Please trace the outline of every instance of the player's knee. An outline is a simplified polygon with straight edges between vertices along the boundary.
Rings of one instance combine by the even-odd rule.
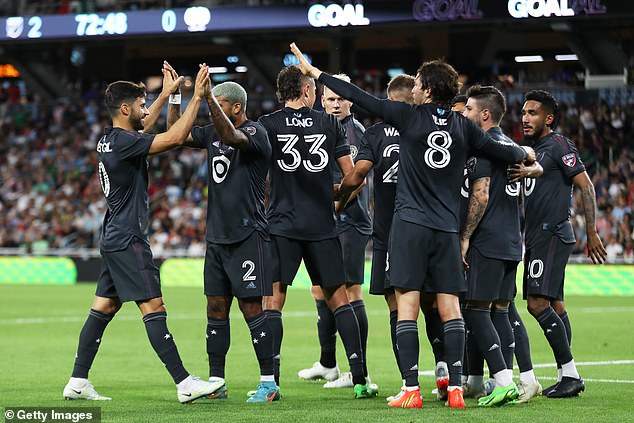
[[[241,311],[245,319],[249,319],[261,314],[263,310],[262,305],[262,297],[252,297],[254,298],[239,299],[238,302]]]
[[[122,305],[121,301],[117,298],[118,299],[100,297],[96,297],[91,307],[92,309],[108,315],[114,315],[120,310]]]
[[[166,308],[162,298],[160,297],[158,298],[154,298],[149,300],[137,302],[137,305],[141,311],[144,316],[148,314],[166,312]]]
[[[543,298],[537,297],[533,297],[529,296],[527,300],[527,309],[531,315],[536,316],[538,315],[550,306],[549,302]]]
[[[225,300],[212,297],[207,297],[207,316],[214,319],[225,319],[229,313],[229,309]]]

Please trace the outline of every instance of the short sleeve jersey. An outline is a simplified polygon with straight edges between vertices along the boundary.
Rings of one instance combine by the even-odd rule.
[[[574,243],[575,239],[570,220],[570,208],[573,186],[572,178],[578,174],[585,171],[585,167],[573,142],[559,133],[552,133],[535,141],[532,146],[536,153],[536,157],[543,169],[543,174],[538,178],[526,180],[524,185],[525,203],[525,235],[527,247],[531,247],[545,230],[556,234],[565,243]]]
[[[285,108],[261,117],[259,121],[267,131],[272,149],[269,171],[270,181],[270,197],[267,213],[269,233],[294,239],[314,241],[336,237],[337,233],[335,224],[333,178],[337,158],[350,154],[350,147],[347,141],[344,129],[334,116],[304,107],[299,109]]]
[[[470,244],[477,248],[483,256],[495,259],[517,261],[522,260],[522,242],[520,228],[520,221],[518,200],[520,191],[520,183],[509,184],[506,176],[507,164],[496,161],[492,161],[484,157],[474,156],[467,161],[467,167],[469,178],[471,184],[478,179],[485,177],[490,177],[489,198],[486,210],[472,236]],[[493,127],[486,132],[494,139],[512,143],[509,138],[504,135],[499,127]]]
[[[337,228],[339,232],[343,232],[353,227],[363,234],[369,236],[372,232],[372,226],[369,205],[369,188],[366,184],[359,192],[355,198],[337,217]],[[340,122],[344,128],[351,151],[352,158],[356,161],[359,148],[365,129],[362,124],[353,117],[353,115],[349,115]],[[335,166],[335,183],[341,182],[342,176],[339,168]]]
[[[192,128],[193,147],[207,149],[208,157],[208,174],[207,241],[219,244],[228,244],[240,242],[256,230],[268,236],[264,205],[265,184],[271,150],[266,131],[259,123],[248,120],[237,129],[245,134],[249,140],[249,144],[246,148],[240,149],[223,144],[216,133],[213,124]]]
[[[374,246],[378,249],[387,250],[389,237],[389,233],[394,212],[394,204],[397,182],[399,159],[399,144],[400,140],[399,133],[396,129],[385,123],[378,123],[367,130],[362,138],[356,160],[366,160],[373,163],[374,177],[374,205],[373,238]]]
[[[148,184],[147,156],[155,135],[115,128],[105,128],[105,133],[97,143],[98,169],[99,178],[108,207],[102,226],[100,246],[101,250],[107,252],[124,250],[135,237],[149,245],[148,234],[149,198],[147,191]]]

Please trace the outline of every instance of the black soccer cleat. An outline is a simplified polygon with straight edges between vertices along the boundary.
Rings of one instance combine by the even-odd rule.
[[[546,396],[546,397],[554,390],[555,390],[560,382],[559,381],[554,384],[542,390],[542,396]]]
[[[563,377],[561,381],[557,384],[555,388],[546,395],[549,398],[565,398],[577,396],[585,390],[585,385],[582,379],[578,379],[570,377]]]

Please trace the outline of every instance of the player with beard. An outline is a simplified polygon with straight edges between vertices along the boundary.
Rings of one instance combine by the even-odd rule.
[[[182,78],[173,79],[168,63],[163,63],[163,92],[148,111],[146,107],[146,94],[144,85],[126,81],[117,81],[107,87],[104,101],[112,119],[112,128],[105,128],[105,135],[97,142],[98,168],[100,180],[108,207],[103,223],[100,246],[103,263],[90,313],[81,331],[72,375],[63,392],[64,398],[74,400],[111,400],[98,394],[88,379],[88,373],[99,348],[105,328],[126,301],[134,301],[141,312],[150,343],[177,385],[177,398],[183,404],[216,392],[225,382],[207,382],[192,377],[184,368],[172,335],[166,325],[167,312],[162,298],[159,270],[153,260],[148,238],[148,222],[149,210],[147,157],[182,145],[193,124],[209,80],[207,65],[202,65],[196,77],[194,94],[183,116],[167,132],[154,135],[141,132],[155,121],[168,96],[177,90]]]
[[[585,386],[577,371],[571,350],[571,327],[564,303],[564,286],[565,268],[575,243],[575,238],[570,218],[570,205],[573,187],[581,190],[586,226],[588,255],[595,264],[605,262],[606,252],[595,227],[596,201],[594,188],[574,143],[563,135],[555,132],[559,110],[557,101],[548,91],[534,90],[526,93],[522,113],[522,126],[525,140],[530,141],[545,172],[539,179],[529,181],[524,187],[525,201],[525,237],[526,251],[524,259],[524,296],[527,300],[528,309],[542,328],[560,368],[557,384],[543,390],[543,395],[550,398],[572,397],[585,390]]]

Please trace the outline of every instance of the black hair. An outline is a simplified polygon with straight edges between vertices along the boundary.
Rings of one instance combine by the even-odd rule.
[[[104,103],[111,116],[115,116],[119,113],[119,109],[122,103],[133,103],[138,98],[146,96],[146,89],[144,83],[135,83],[128,81],[117,81],[108,85],[105,92],[104,99]]]
[[[458,93],[460,86],[458,79],[458,73],[452,66],[441,59],[437,59],[423,63],[416,73],[421,79],[423,89],[431,88],[431,97],[434,103],[442,107],[449,109],[454,98]]]
[[[541,103],[542,110],[543,108],[547,114],[553,114],[553,122],[549,126],[551,130],[555,129],[558,123],[559,117],[559,106],[557,101],[551,93],[547,91],[543,90],[531,90],[526,93],[524,97],[524,101],[535,101]]]
[[[500,90],[493,86],[486,86],[474,85],[467,92],[467,98],[473,98],[477,101],[479,109],[488,109],[495,124],[498,125],[506,111],[506,100]]]
[[[279,102],[283,103],[287,101],[300,98],[302,94],[302,87],[309,77],[303,74],[298,66],[292,65],[282,69],[278,74],[276,82],[277,88],[276,96],[277,96]]]

